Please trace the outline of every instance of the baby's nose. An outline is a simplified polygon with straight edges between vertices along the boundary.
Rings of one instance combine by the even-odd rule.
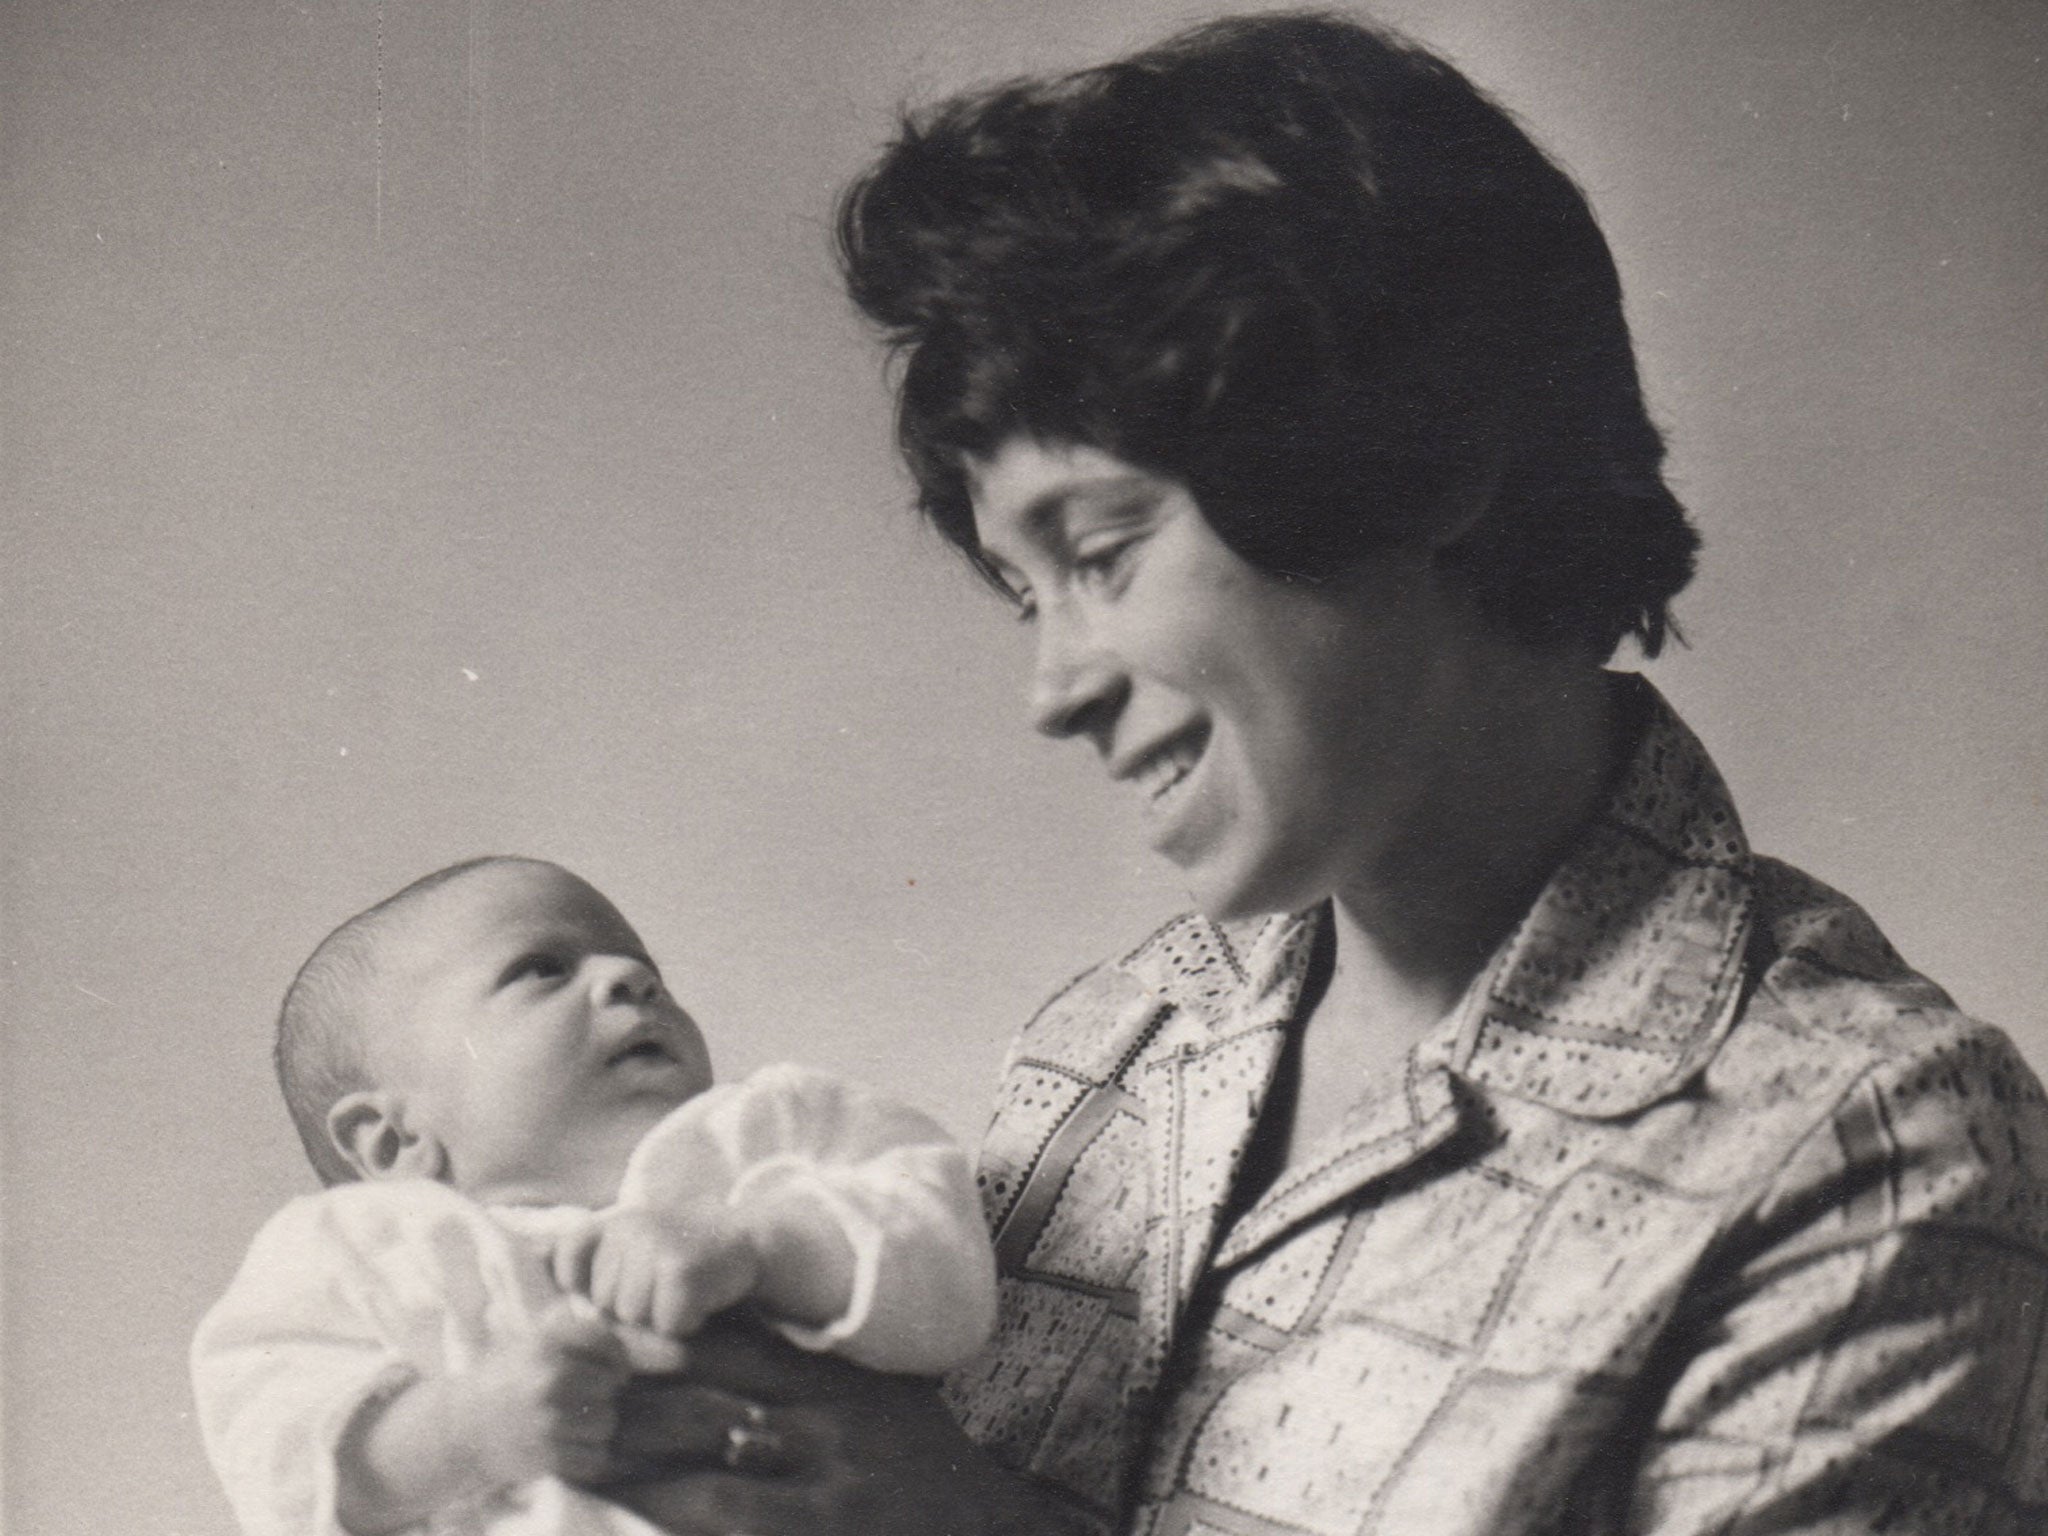
[[[609,975],[601,987],[604,1002],[612,1003],[643,1004],[659,994],[661,983],[658,975],[648,964],[629,957],[615,957],[609,968]]]

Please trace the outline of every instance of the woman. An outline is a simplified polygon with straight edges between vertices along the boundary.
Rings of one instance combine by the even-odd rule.
[[[651,1390],[628,1440],[722,1453],[725,1466],[621,1492],[677,1531],[1390,1532],[2029,1530],[2048,1524],[2048,1110],[2012,1048],[1907,969],[1850,902],[1749,848],[1703,748],[1643,681],[1602,669],[1623,638],[1657,653],[1696,541],[1658,472],[1663,448],[1643,409],[1611,259],[1580,195],[1505,116],[1439,59],[1346,20],[1275,15],[1208,26],[1112,66],[955,100],[913,122],[845,201],[841,236],[851,291],[901,356],[900,439],[927,515],[1038,630],[1031,710],[1039,731],[1091,745],[1201,906],[1059,994],[1017,1040],[983,1157],[986,1198],[1005,1278],[1003,1328],[984,1360],[947,1385],[958,1432],[918,1390],[712,1340],[690,1389]]]

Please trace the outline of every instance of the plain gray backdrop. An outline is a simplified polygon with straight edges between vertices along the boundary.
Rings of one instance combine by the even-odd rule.
[[[0,551],[4,1269],[5,1528],[29,1536],[228,1531],[189,1416],[185,1340],[266,1213],[310,1185],[268,1076],[270,1012],[298,960],[341,917],[434,865],[488,850],[552,855],[594,879],[641,927],[729,1073],[792,1056],[888,1082],[973,1136],[1005,1037],[1046,991],[1183,904],[1083,750],[1032,740],[1021,709],[1028,641],[906,512],[877,355],[840,298],[825,244],[833,195],[889,131],[893,105],[1006,73],[1092,61],[1207,13],[1166,0],[693,0],[0,0]],[[1680,614],[1692,643],[1650,670],[1722,762],[1756,841],[1858,896],[1911,958],[2045,1061],[2048,733],[2046,7],[2021,0],[1390,0],[1380,13],[1442,48],[1521,114],[1585,184],[1619,254],[1652,400],[1707,548]]]

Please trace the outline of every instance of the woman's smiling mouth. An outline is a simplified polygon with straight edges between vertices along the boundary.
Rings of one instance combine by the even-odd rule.
[[[1188,728],[1145,752],[1136,762],[1129,764],[1114,776],[1132,784],[1150,807],[1160,807],[1170,799],[1177,788],[1187,780],[1203,756],[1211,732],[1205,723]]]

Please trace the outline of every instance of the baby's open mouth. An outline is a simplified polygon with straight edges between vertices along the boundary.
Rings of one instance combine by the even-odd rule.
[[[645,1037],[632,1041],[609,1057],[608,1065],[618,1065],[633,1061],[672,1063],[676,1058],[663,1040],[651,1037]]]

